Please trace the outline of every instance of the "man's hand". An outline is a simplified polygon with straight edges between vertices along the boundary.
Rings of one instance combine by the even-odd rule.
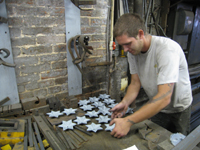
[[[128,107],[125,103],[121,102],[118,104],[109,111],[113,112],[111,117],[112,119],[116,118],[120,118],[125,115],[126,111],[127,111]]]
[[[128,133],[132,124],[134,123],[130,121],[125,118],[117,118],[113,119],[110,123],[110,125],[111,125],[115,123],[115,128],[112,130],[111,135],[117,138],[120,138],[126,136]]]

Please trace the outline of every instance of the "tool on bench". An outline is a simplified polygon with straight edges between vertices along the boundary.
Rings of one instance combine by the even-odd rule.
[[[78,35],[70,39],[69,40],[68,45],[68,49],[71,56],[73,60],[73,62],[77,67],[82,74],[83,74],[83,70],[81,68],[79,63],[83,62],[86,55],[86,53],[91,54],[93,53],[89,50],[93,50],[94,49],[90,46],[88,46],[89,37],[87,36],[82,35]],[[73,47],[77,56],[75,59],[75,57],[72,50],[72,46]],[[86,81],[90,86],[91,84],[87,78]],[[77,48],[77,44],[81,49],[81,51],[79,48],[79,52],[78,52]]]
[[[0,119],[0,143],[1,145],[10,144],[15,144],[19,142],[22,142],[24,140],[25,124],[25,120],[19,119]]]
[[[3,65],[9,67],[14,67],[17,65],[13,64],[6,62],[1,58],[0,59],[0,65]],[[10,51],[9,50],[5,48],[1,48],[0,50],[0,54],[4,54],[1,52],[3,51],[7,54],[3,57],[6,58],[10,55]]]

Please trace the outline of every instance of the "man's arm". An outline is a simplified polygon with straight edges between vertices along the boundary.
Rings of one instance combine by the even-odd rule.
[[[153,116],[159,112],[168,105],[171,101],[171,96],[173,91],[174,83],[172,83],[168,84],[158,85],[158,92],[147,104],[142,107],[137,111],[131,115],[124,118],[117,118],[111,121],[110,125],[113,125],[111,124],[115,123],[115,127],[111,133],[112,136],[119,138],[125,136],[128,132],[133,124],[140,122],[152,117]]]
[[[132,76],[131,74],[131,82],[129,86],[128,87],[127,92],[125,96],[121,102],[109,111],[112,111],[113,113],[111,117],[112,118],[116,118],[116,117],[120,118],[121,117],[125,114],[127,110],[129,105],[135,100],[139,92],[141,84],[140,85],[140,81],[139,78],[137,74],[133,74]]]
[[[132,74],[131,77],[131,82],[128,87],[126,94],[123,99],[122,102],[127,104],[129,106],[136,98],[138,94],[141,87],[140,79],[139,78],[138,74]]]

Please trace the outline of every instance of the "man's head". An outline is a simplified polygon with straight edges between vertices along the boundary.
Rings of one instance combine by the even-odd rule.
[[[142,52],[146,52],[148,49],[149,45],[146,45],[150,42],[147,42],[147,38],[145,36],[146,32],[146,28],[142,20],[139,15],[135,14],[125,14],[121,16],[117,21],[114,28],[114,36],[116,39],[118,43],[118,44],[122,46],[125,52],[128,52],[134,55],[140,54]]]
[[[114,37],[120,36],[124,34],[125,34],[129,37],[134,37],[136,38],[138,34],[139,30],[143,30],[143,31],[146,35],[146,28],[144,24],[143,20],[138,14],[132,13],[127,13],[129,14],[125,14],[121,16],[120,17],[115,24],[114,29]]]

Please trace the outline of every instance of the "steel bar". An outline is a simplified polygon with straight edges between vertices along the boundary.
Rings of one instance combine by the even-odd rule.
[[[33,131],[33,130],[32,128],[32,133],[34,145],[35,150],[40,150],[36,139],[35,135]]]
[[[91,133],[80,127],[76,125],[76,126],[73,127],[76,129],[77,129],[82,132],[90,136],[92,136],[92,133]]]
[[[27,150],[28,148],[28,126],[27,119],[25,125],[25,130],[24,143],[24,150]]]
[[[0,101],[0,106],[1,106],[5,103],[11,99],[8,97],[4,98],[4,99]]]
[[[61,132],[67,141],[69,145],[72,150],[75,149],[75,148],[71,141],[70,137],[63,131]]]
[[[32,147],[33,147],[33,135],[32,131],[31,118],[28,118],[28,134],[29,146]]]
[[[78,132],[79,131],[74,130],[74,134],[75,133],[81,138],[85,141],[88,141],[88,139],[83,136],[83,135]]]
[[[77,134],[74,134],[76,133],[70,130],[69,132],[70,132],[72,136],[74,136],[81,144],[83,142],[83,138],[82,140]]]
[[[36,134],[38,140],[40,145],[40,149],[43,150],[45,150],[42,140],[40,134],[38,127],[36,123],[37,122],[33,122],[33,124]]]
[[[68,137],[73,145],[77,148],[79,148],[80,147],[76,140],[77,139],[72,138],[71,134],[69,132],[65,132],[68,136]]]
[[[33,116],[34,120],[37,122],[38,126],[40,129],[40,130],[44,136],[47,140],[51,147],[56,150],[62,150],[66,149],[66,146],[61,143],[55,134],[49,127],[45,122],[41,116]]]
[[[65,138],[61,132],[58,127],[55,126],[56,131],[56,135],[59,135],[57,136],[60,140],[66,147],[68,150],[70,148],[68,142]]]

